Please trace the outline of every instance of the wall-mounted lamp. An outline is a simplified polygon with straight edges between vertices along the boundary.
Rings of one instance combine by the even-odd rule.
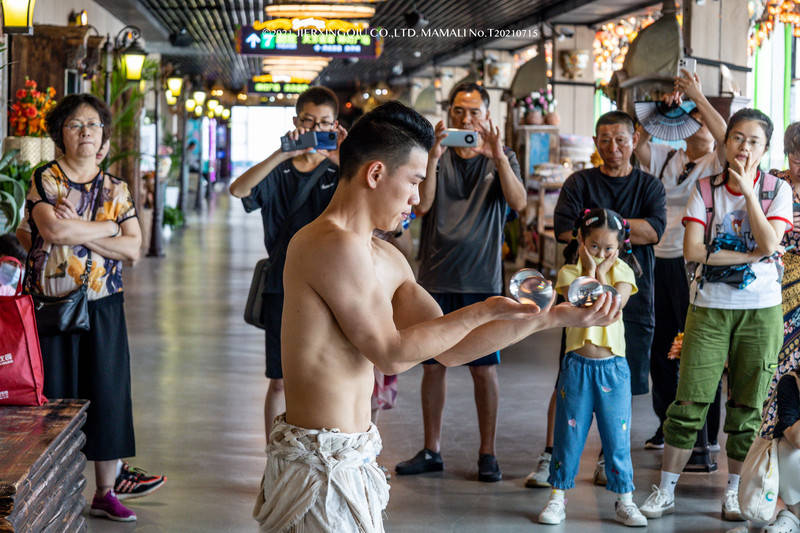
[[[183,83],[183,78],[175,76],[167,78],[167,86],[171,94],[177,99],[180,95]]]
[[[193,99],[187,99],[185,103],[185,108],[187,112],[193,112],[197,104],[196,103]]]
[[[195,91],[193,94],[193,98],[198,106],[202,106],[204,103],[206,98],[206,94],[205,91],[200,90],[202,91]]]
[[[33,35],[33,15],[35,0],[2,0],[0,4],[2,7],[2,15],[3,32],[16,34]]]

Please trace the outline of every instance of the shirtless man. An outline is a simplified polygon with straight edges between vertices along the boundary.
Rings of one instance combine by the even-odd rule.
[[[374,459],[382,449],[377,429],[370,422],[370,398],[374,383],[373,365],[386,374],[398,374],[433,356],[445,366],[460,365],[548,327],[607,325],[619,317],[619,299],[604,298],[589,310],[566,305],[542,309],[497,296],[444,315],[432,297],[417,284],[409,264],[395,247],[373,236],[373,229],[394,229],[419,201],[419,185],[426,176],[427,154],[434,141],[433,128],[421,115],[397,102],[390,102],[361,117],[340,147],[340,183],[327,209],[313,222],[301,229],[290,242],[284,274],[285,297],[281,337],[287,411],[273,423],[264,477],[254,515],[264,532],[333,531],[339,533],[384,531],[381,514],[388,501],[388,486]]]

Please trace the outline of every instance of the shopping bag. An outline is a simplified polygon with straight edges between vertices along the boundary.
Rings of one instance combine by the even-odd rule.
[[[22,280],[20,276],[15,293],[11,295],[0,296],[0,405],[42,405],[48,401],[43,394],[44,373],[34,311],[33,301],[30,295],[22,295]],[[0,257],[0,262],[13,262],[22,267],[14,257]]]
[[[762,522],[769,522],[775,514],[779,488],[778,449],[778,439],[765,439],[761,437],[756,437],[748,452],[742,467],[738,493],[738,499],[742,515],[747,519]]]

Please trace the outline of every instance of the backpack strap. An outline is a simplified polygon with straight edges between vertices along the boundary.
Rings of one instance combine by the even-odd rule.
[[[706,219],[705,220],[704,244],[708,245],[710,243],[711,231],[711,227],[713,222],[714,212],[714,201],[713,188],[711,182],[712,177],[706,177],[697,180],[696,185],[701,194],[705,208]]]
[[[759,187],[759,198],[763,213],[767,214],[776,194],[778,179],[777,177],[769,173],[759,171],[761,174],[761,181]]]

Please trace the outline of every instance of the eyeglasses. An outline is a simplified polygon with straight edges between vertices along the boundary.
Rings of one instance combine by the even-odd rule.
[[[334,123],[326,120],[318,121],[312,117],[306,117],[299,120],[302,127],[312,131],[316,126],[319,126],[320,130],[325,131],[329,130],[333,127]]]
[[[765,144],[759,140],[752,138],[748,139],[744,136],[740,134],[736,133],[729,138],[735,146],[741,146],[745,141],[750,149],[755,149]]]
[[[92,131],[96,131],[102,129],[105,125],[101,122],[96,122],[92,121],[85,124],[79,121],[75,121],[67,124],[64,126],[70,131],[76,133],[86,128]]]
[[[683,170],[677,179],[677,184],[680,185],[684,181],[685,181],[694,168],[695,168],[696,164],[695,162],[689,162],[685,165]]]

